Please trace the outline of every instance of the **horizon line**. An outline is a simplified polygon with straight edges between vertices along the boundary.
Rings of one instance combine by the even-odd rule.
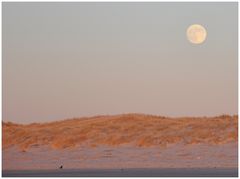
[[[104,117],[124,116],[132,115],[139,116],[149,116],[161,118],[177,119],[180,118],[206,118],[227,117],[233,117],[237,116],[238,118],[238,114],[232,114],[232,115],[224,113],[217,115],[205,115],[199,116],[201,115],[193,116],[188,115],[178,116],[174,116],[176,117],[161,115],[154,114],[142,113],[120,113],[116,114],[111,114],[93,115],[77,117],[74,117],[62,119],[49,121],[39,122],[22,123],[14,122],[7,120],[2,120],[2,123],[9,123],[19,125],[25,125],[38,124],[51,123],[70,120],[88,119]]]

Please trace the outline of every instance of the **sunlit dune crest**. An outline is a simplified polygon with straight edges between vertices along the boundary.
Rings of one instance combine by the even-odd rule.
[[[233,116],[225,115],[214,117],[193,117],[171,118],[166,117],[140,114],[122,114],[124,115],[104,116],[98,116],[87,118],[71,119],[47,123],[36,123],[25,125],[8,122],[3,122],[3,149],[16,146],[22,151],[26,151],[30,148],[35,146],[49,146],[54,149],[74,148],[82,145],[92,147],[96,147],[101,145],[116,146],[127,144],[139,147],[145,147],[158,146],[165,147],[171,144],[182,143],[186,145],[202,143],[213,145],[237,142],[238,134],[238,115]]]

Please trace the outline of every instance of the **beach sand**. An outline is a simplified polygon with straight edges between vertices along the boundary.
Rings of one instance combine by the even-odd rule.
[[[210,118],[169,118],[149,115],[129,114],[127,115],[105,116],[100,116],[89,118],[74,119],[59,121],[51,123],[33,124],[24,125],[9,123],[3,123],[3,170],[31,170],[56,169],[63,164],[63,169],[110,169],[133,168],[238,168],[237,120],[237,116],[221,116]]]

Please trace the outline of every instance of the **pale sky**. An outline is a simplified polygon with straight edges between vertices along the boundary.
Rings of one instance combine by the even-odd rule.
[[[3,86],[3,120],[21,123],[43,122],[76,117],[128,113],[142,113],[169,116],[210,116],[224,114],[237,114],[238,110],[238,45],[237,2],[225,3],[166,3],[160,2],[148,3],[30,3],[3,2],[3,14],[2,18]],[[205,42],[199,45],[191,44],[186,37],[186,30],[192,24],[200,24],[206,28],[208,34]]]

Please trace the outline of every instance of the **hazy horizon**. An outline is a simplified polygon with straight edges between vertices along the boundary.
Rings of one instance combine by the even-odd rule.
[[[140,113],[174,117],[179,116],[212,116],[224,114],[238,114],[238,2],[224,3],[215,2],[189,3],[162,2],[146,3],[98,3],[94,2],[64,3],[30,3],[4,2],[2,8],[2,43],[3,49],[2,64],[3,76],[2,80],[3,90],[3,120],[21,123],[44,122],[84,116],[107,115],[127,113]],[[192,44],[187,40],[186,31],[191,24],[201,24],[207,29],[207,37],[205,42],[198,45]]]

